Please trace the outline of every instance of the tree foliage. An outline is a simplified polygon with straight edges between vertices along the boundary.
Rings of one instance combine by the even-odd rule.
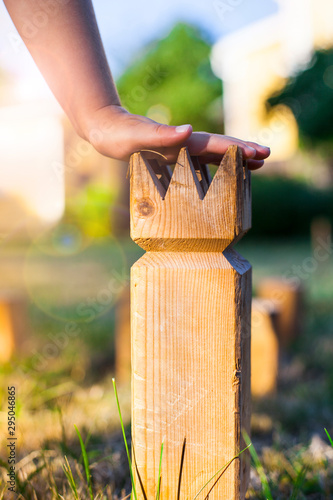
[[[322,51],[316,51],[307,67],[288,80],[284,88],[269,98],[267,102],[269,106],[275,106],[278,104],[285,104],[291,109],[297,121],[302,142],[307,146],[314,147],[321,147],[325,152],[331,156],[333,155],[333,146],[332,142],[333,136],[333,49]]]
[[[170,115],[170,124],[177,125],[190,122],[195,130],[205,130],[215,132],[221,132],[222,126],[221,98],[222,88],[221,82],[213,73],[210,66],[209,57],[211,46],[197,29],[189,25],[180,23],[175,26],[166,38],[156,41],[146,48],[144,54],[138,55],[136,60],[121,77],[117,83],[122,103],[127,109],[133,113],[145,115],[152,106],[162,105]]]

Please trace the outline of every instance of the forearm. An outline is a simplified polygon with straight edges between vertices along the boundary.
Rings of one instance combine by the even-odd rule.
[[[53,93],[81,136],[85,136],[86,122],[95,111],[109,105],[120,105],[119,99],[107,61],[100,37],[93,8],[90,0],[4,0],[5,5],[19,33]]]
[[[229,144],[237,144],[242,150],[245,158],[249,159],[250,168],[259,168],[269,153],[269,149],[262,146],[232,138],[213,134],[193,133],[190,125],[178,127],[159,124],[145,117],[131,114],[121,107],[102,44],[91,0],[3,0],[18,31],[49,86],[80,136],[91,142],[96,149],[104,155],[127,161],[132,153],[143,149],[156,151],[160,158],[164,157],[170,164],[176,160],[180,147],[188,146],[190,154],[201,156],[202,162],[210,162],[219,163]]]

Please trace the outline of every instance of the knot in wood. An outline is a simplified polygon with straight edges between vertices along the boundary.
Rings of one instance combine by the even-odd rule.
[[[137,199],[135,205],[135,209],[140,217],[151,217],[155,212],[155,207],[153,201],[149,198],[142,198],[138,200]]]

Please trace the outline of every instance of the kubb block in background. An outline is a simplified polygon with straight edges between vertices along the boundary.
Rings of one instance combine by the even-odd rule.
[[[180,152],[173,173],[169,167],[160,167],[155,160],[147,161],[140,152],[132,155],[130,163],[131,193],[131,238],[147,252],[131,268],[132,433],[133,457],[136,466],[135,481],[139,499],[156,497],[161,446],[164,441],[160,500],[192,499],[202,486],[244,447],[241,430],[250,431],[250,367],[251,265],[230,247],[251,227],[250,174],[238,148],[231,146],[212,180],[206,165],[200,165],[197,158],[191,159],[185,147]],[[209,492],[209,500],[244,499],[249,477],[249,457],[246,451],[208,484],[198,498],[205,498]]]
[[[252,302],[251,339],[251,392],[253,396],[258,397],[266,396],[276,392],[277,387],[279,360],[279,343],[276,328],[278,317],[278,310],[270,300],[255,298]]]
[[[9,361],[16,354],[24,352],[28,345],[30,338],[30,331],[28,323],[27,304],[27,298],[23,295],[12,291],[0,290],[0,362],[4,363]]]
[[[286,279],[278,277],[270,277],[263,279],[258,283],[257,290],[258,297],[270,301],[273,307],[275,307],[278,311],[276,326],[278,336],[279,344],[282,349],[287,349],[299,336],[302,330],[303,302],[304,291],[302,285],[296,281]]]

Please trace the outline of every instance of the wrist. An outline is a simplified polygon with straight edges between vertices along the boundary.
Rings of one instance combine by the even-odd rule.
[[[89,142],[99,153],[116,158],[118,158],[117,151],[117,142],[119,142],[119,131],[124,129],[124,124],[127,123],[127,118],[132,115],[119,104],[112,104],[110,105],[104,106],[85,115],[85,117],[81,122],[79,133],[80,137]]]
[[[123,107],[119,104],[111,104],[95,109],[85,111],[77,121],[73,120],[72,122],[79,136],[90,143],[95,146],[96,138],[103,135],[104,136],[106,132],[109,132],[112,126],[116,124],[118,119],[119,119],[124,115],[130,113]]]

